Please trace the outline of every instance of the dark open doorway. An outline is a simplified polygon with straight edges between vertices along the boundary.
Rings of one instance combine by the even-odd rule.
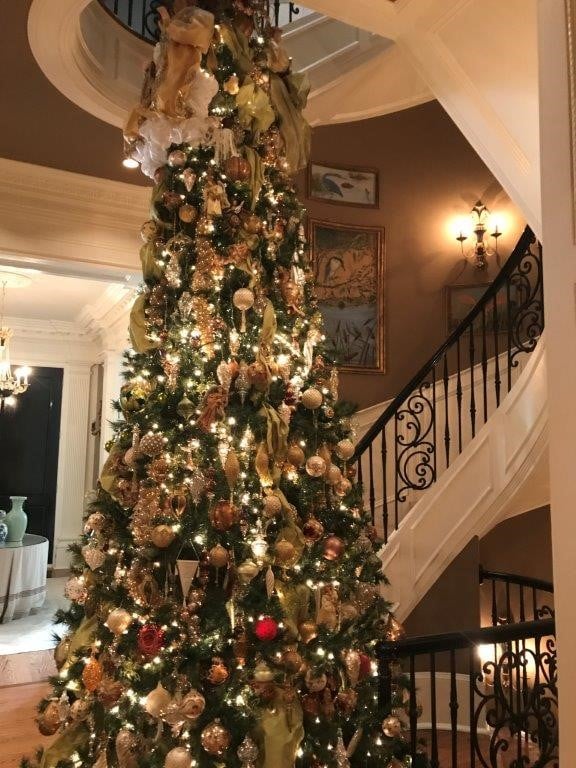
[[[63,369],[35,367],[31,376],[29,389],[23,394],[18,396],[14,407],[6,406],[0,414],[0,508],[8,509],[10,505],[9,496],[27,496],[25,508],[28,515],[28,532],[45,536],[50,542],[49,563],[52,559],[54,531],[63,375]]]

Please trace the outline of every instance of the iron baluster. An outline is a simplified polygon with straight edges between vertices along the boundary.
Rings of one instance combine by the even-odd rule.
[[[452,768],[457,768],[458,758],[457,730],[458,720],[458,712],[459,706],[456,679],[456,653],[454,649],[450,649],[450,694],[449,705],[451,725],[451,740]]]
[[[488,418],[487,382],[487,373],[488,365],[487,350],[486,327],[486,307],[483,305],[481,314],[482,322],[482,355],[481,359],[482,373],[483,397],[483,409],[484,423],[486,423]]]
[[[431,723],[432,727],[431,750],[431,755],[430,768],[439,768],[438,738],[437,737],[437,713],[436,690],[436,657],[434,652],[430,653],[430,681],[431,691],[430,695],[431,707]]]
[[[499,333],[497,300],[497,295],[495,292],[492,302],[493,323],[494,341],[494,362],[495,368],[494,377],[494,381],[496,404],[496,408],[498,408],[500,404],[500,395],[501,381],[500,374],[499,351],[499,341],[498,337]]]
[[[521,583],[519,586],[519,618],[520,622],[524,622],[526,619],[525,613],[524,592],[524,587]],[[533,616],[534,621],[538,617]]]
[[[511,623],[512,619],[511,599],[510,592],[510,583],[507,578],[505,582],[506,596],[506,623]]]
[[[410,657],[410,669],[409,673],[410,679],[409,721],[410,723],[410,743],[412,760],[415,760],[417,751],[417,728],[418,712],[416,696],[415,665],[415,657],[412,653]]]
[[[499,622],[498,621],[498,612],[496,592],[496,581],[491,579],[492,595],[492,611],[491,615],[492,621],[492,626],[497,626]]]
[[[470,413],[471,429],[472,439],[475,435],[476,405],[474,368],[475,360],[474,323],[472,323],[469,328],[469,360],[470,382]]]
[[[445,412],[444,444],[445,448],[445,454],[446,468],[448,468],[450,464],[450,443],[451,439],[450,435],[449,416],[449,379],[447,354],[444,354],[443,377],[444,404]]]
[[[510,282],[509,278],[506,282],[506,306],[507,328],[507,334],[508,346],[507,350],[508,360],[508,392],[510,392],[512,385],[512,369],[513,365],[512,348],[512,329],[511,306],[511,291]]]
[[[475,704],[475,681],[476,675],[474,650],[471,646],[469,652],[469,701],[470,713],[474,712]],[[471,734],[470,743],[470,768],[475,768],[476,760],[477,738],[476,728]]]
[[[374,479],[373,456],[373,443],[369,447],[368,457],[369,463],[369,500],[372,523],[375,523],[375,494]]]
[[[384,542],[387,543],[388,539],[388,506],[387,471],[387,455],[386,432],[386,424],[381,433],[381,453],[382,475],[383,487],[382,491],[383,499],[383,522]]]
[[[395,506],[394,513],[395,521],[394,519],[395,530],[398,530],[399,524],[399,485],[398,462],[398,415],[396,412],[394,420],[394,436],[395,456],[394,479],[395,492],[394,495],[394,504]]]

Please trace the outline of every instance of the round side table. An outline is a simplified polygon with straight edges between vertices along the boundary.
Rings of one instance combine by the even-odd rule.
[[[0,546],[0,623],[5,623],[28,615],[32,610],[40,608],[44,603],[46,595],[47,564],[48,558],[48,540],[44,537],[31,534],[25,534],[21,543],[5,543]]]

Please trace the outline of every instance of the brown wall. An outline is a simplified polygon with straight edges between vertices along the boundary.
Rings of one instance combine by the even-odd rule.
[[[386,375],[342,375],[342,396],[366,407],[396,395],[445,338],[444,285],[452,283],[487,282],[499,271],[493,260],[488,275],[476,271],[464,262],[450,227],[455,217],[466,214],[480,197],[491,210],[504,213],[508,224],[506,234],[500,239],[501,253],[508,255],[524,226],[516,209],[495,179],[439,104],[430,103],[393,114],[356,123],[314,128],[312,158],[318,161],[363,167],[377,167],[380,172],[380,209],[355,208],[305,199],[310,217],[337,222],[385,227],[386,248],[385,300],[386,306]],[[305,177],[301,174],[298,188],[305,197]]]

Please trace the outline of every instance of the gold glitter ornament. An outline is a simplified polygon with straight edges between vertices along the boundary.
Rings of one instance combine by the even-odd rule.
[[[161,524],[154,527],[151,534],[151,540],[154,545],[160,549],[166,549],[172,544],[176,537],[176,535],[171,526],[165,524]]]
[[[39,716],[37,720],[38,729],[42,735],[47,736],[53,735],[58,731],[61,722],[60,713],[60,707],[57,699],[51,699],[43,712]]]
[[[201,735],[201,742],[202,746],[207,753],[214,756],[221,756],[228,748],[231,741],[231,736],[228,730],[221,724],[220,720],[216,719],[202,730]]]
[[[147,433],[141,438],[139,446],[141,451],[148,456],[152,457],[157,456],[164,450],[164,440],[162,435],[158,433]]]
[[[197,219],[198,215],[198,211],[196,207],[189,204],[183,204],[178,210],[178,215],[181,221],[188,224],[193,222]]]
[[[314,410],[318,408],[322,405],[323,400],[323,396],[321,392],[317,389],[313,388],[309,388],[302,393],[301,399],[302,403],[306,408],[310,410]]]
[[[246,324],[246,312],[254,306],[255,297],[253,292],[248,288],[240,288],[235,291],[232,298],[233,304],[241,313],[241,323],[240,332],[245,333],[247,329]]]
[[[132,623],[133,619],[131,614],[126,610],[122,608],[116,608],[111,611],[108,616],[105,623],[112,633],[116,635],[120,635],[125,632]]]
[[[230,490],[233,490],[239,478],[241,469],[239,460],[235,451],[232,447],[228,453],[224,465],[224,471]]]
[[[321,456],[317,455],[313,455],[307,460],[306,465],[306,472],[312,477],[317,478],[321,476],[325,473],[326,469],[326,464],[324,460]]]
[[[270,494],[264,498],[263,505],[263,509],[264,513],[268,518],[272,518],[280,514],[282,510],[282,504],[280,500],[276,495]]]
[[[305,463],[305,454],[302,448],[298,445],[292,445],[288,448],[287,457],[288,461],[294,466],[298,468]]]
[[[343,439],[337,443],[335,450],[337,454],[342,460],[347,461],[351,459],[355,453],[355,449],[354,445],[351,440],[347,439]]]
[[[209,562],[213,567],[220,568],[224,567],[228,564],[229,560],[229,552],[222,545],[218,544],[210,550],[209,555]]]

